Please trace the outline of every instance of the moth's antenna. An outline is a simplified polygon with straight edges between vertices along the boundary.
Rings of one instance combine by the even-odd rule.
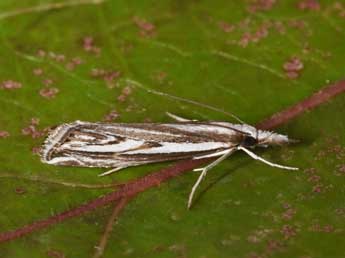
[[[175,100],[182,102],[188,103],[193,105],[205,108],[211,110],[219,112],[231,117],[239,122],[243,124],[245,124],[245,122],[235,115],[229,112],[223,110],[219,108],[211,106],[207,104],[188,99],[181,97],[173,95],[163,92],[159,91],[146,87],[140,83],[134,80],[130,79],[122,79],[126,82],[129,83],[134,86],[142,89],[149,93],[151,93],[157,95],[166,97]]]

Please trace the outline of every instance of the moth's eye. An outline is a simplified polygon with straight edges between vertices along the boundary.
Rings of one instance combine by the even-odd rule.
[[[251,147],[256,145],[257,143],[257,139],[251,136],[245,136],[244,140],[243,138],[242,146],[247,147]]]

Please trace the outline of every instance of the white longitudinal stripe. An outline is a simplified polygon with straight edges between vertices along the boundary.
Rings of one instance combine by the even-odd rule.
[[[182,130],[188,132],[196,133],[201,132],[209,132],[214,133],[231,135],[237,133],[236,131],[229,128],[222,127],[220,126],[212,125],[186,124],[187,125],[181,124],[164,124],[164,126],[176,129]]]
[[[108,128],[109,131],[107,132],[112,133],[114,129],[117,130],[122,130],[125,132],[136,133],[140,134],[144,134],[153,135],[151,134],[166,136],[173,136],[175,137],[180,135],[178,134],[173,134],[168,132],[160,131],[156,131],[153,129],[148,130],[148,129],[137,128],[120,126],[105,126],[101,128],[102,133],[103,132],[106,132]],[[90,132],[95,132],[91,130],[90,130]]]
[[[55,157],[50,160],[45,161],[45,163],[52,164],[56,164],[58,165],[62,163],[73,161],[79,162],[78,160],[72,157]]]
[[[163,146],[149,148],[147,149],[141,149],[130,151],[123,153],[124,154],[157,154],[180,153],[204,151],[209,151],[221,148],[229,148],[230,146],[228,143],[218,142],[193,143],[181,143],[165,142],[161,142],[159,143]]]
[[[83,140],[87,140],[92,141],[96,139],[94,136],[87,135],[83,134],[76,134],[74,137],[77,139]]]
[[[63,144],[60,148],[61,150],[65,149],[78,151],[95,152],[120,152],[133,149],[133,148],[137,148],[141,146],[146,142],[144,141],[134,140],[130,139],[126,139],[125,141],[115,144],[95,145],[89,145],[85,144],[78,146],[72,146],[69,144]]]
[[[109,160],[99,159],[87,158],[89,157],[75,155],[75,157],[71,156],[63,157],[55,157],[50,160],[46,161],[45,162],[45,163],[55,165],[68,164],[71,162],[79,164],[80,166],[97,167],[112,167],[117,166],[117,164],[116,160]]]

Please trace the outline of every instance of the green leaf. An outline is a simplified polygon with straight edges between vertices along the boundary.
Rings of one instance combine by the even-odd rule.
[[[113,190],[112,184],[136,178],[169,164],[157,164],[127,169],[107,177],[96,177],[105,169],[59,167],[42,164],[32,150],[44,141],[44,128],[76,120],[99,121],[113,118],[113,122],[171,121],[164,113],[170,112],[184,117],[201,120],[236,121],[228,115],[234,113],[247,123],[253,124],[305,98],[329,83],[342,79],[344,75],[345,27],[345,5],[338,1],[325,1],[320,5],[315,1],[128,1],[102,0],[40,1],[36,0],[16,1],[2,0],[0,6],[0,201],[3,206],[0,216],[0,232],[7,231],[77,206]],[[199,188],[194,205],[190,212],[186,208],[187,197],[199,173],[188,173],[141,194],[127,205],[114,226],[102,257],[344,257],[345,177],[345,124],[344,120],[345,96],[338,97],[276,130],[302,142],[282,148],[258,149],[256,153],[273,162],[302,168],[297,172],[279,170],[255,161],[243,153],[237,153],[212,170]],[[0,246],[0,257],[93,257],[113,208],[109,206]]]

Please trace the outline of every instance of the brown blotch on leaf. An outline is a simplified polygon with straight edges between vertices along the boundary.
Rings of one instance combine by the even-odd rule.
[[[17,187],[15,190],[16,193],[20,195],[26,193],[26,190],[25,189],[21,187]]]

